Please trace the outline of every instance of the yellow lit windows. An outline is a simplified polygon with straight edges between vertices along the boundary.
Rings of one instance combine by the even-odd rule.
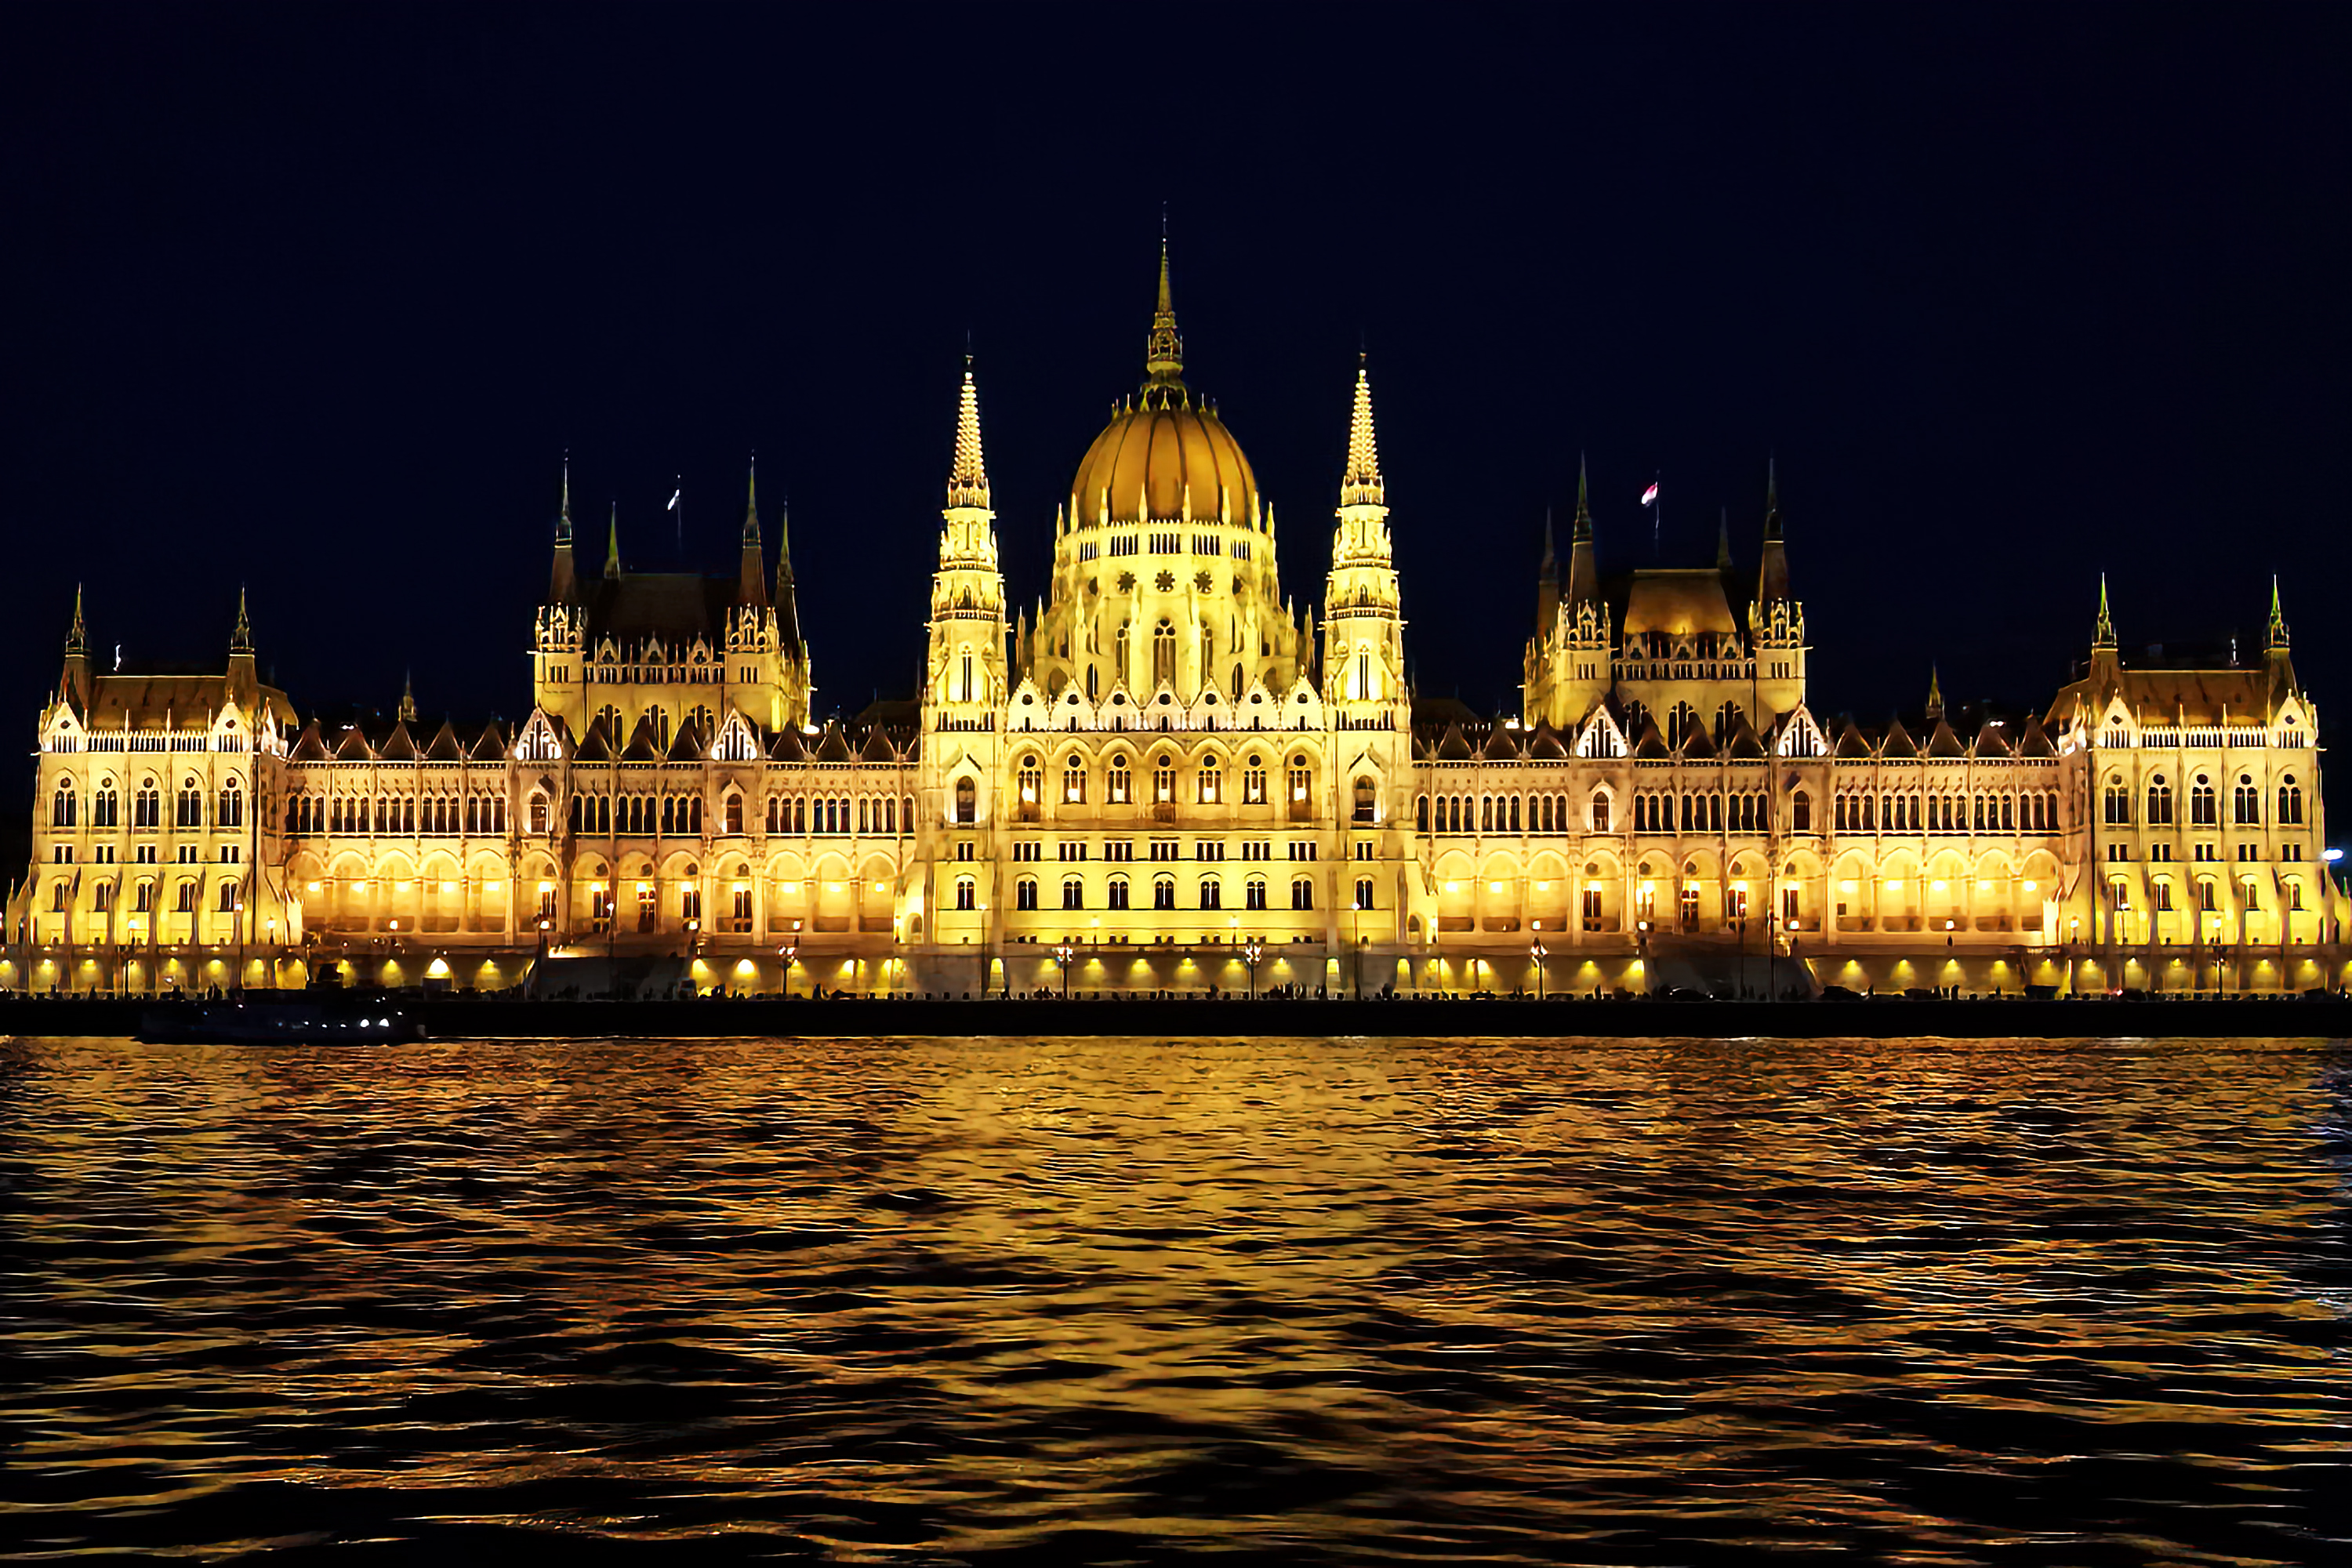
[[[1263,758],[1254,753],[1245,759],[1244,784],[1244,805],[1264,805],[1267,796],[1267,776]]]

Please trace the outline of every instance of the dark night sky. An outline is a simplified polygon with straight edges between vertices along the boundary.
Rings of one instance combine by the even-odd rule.
[[[974,337],[999,517],[1016,595],[1039,592],[1053,509],[1112,399],[1139,380],[1161,202],[1169,204],[1190,382],[1218,399],[1277,509],[1286,587],[1319,594],[1359,334],[1369,342],[1419,684],[1489,709],[1513,700],[1544,508],[1571,504],[1578,450],[1590,449],[1604,570],[1648,559],[1639,489],[1664,470],[1667,560],[1709,560],[1721,508],[1751,563],[1768,453],[1778,451],[1793,572],[1811,619],[1815,708],[1874,717],[1918,700],[1935,659],[1949,696],[2045,701],[2086,639],[2101,569],[2126,642],[2258,633],[2270,574],[2284,574],[2302,673],[2323,704],[2352,700],[2352,655],[2326,590],[2344,581],[2352,221],[2347,210],[2348,13],[2336,8],[1369,10],[863,12],[865,33],[822,11],[74,6],[10,11],[0,101],[6,313],[0,511],[17,566],[0,644],[0,706],[28,729],[55,667],[75,581],[89,582],[93,638],[131,658],[217,659],[246,581],[262,658],[301,707],[392,702],[409,667],[427,713],[526,710],[526,646],[565,447],[585,531],[618,499],[625,555],[650,567],[676,558],[661,504],[684,475],[690,556],[730,567],[747,450],[758,449],[766,500],[790,491],[803,613],[826,709],[911,690],[965,331]],[[24,813],[27,773],[0,792],[11,822]]]

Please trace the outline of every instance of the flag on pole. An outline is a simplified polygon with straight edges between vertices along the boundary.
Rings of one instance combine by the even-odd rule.
[[[683,489],[674,490],[673,496],[666,506],[665,510],[676,510]]]
[[[1645,506],[1651,506],[1656,502],[1659,493],[1659,485],[1654,481],[1642,495],[1641,503]]]

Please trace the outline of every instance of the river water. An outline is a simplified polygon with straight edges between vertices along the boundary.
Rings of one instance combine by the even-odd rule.
[[[20,1562],[96,1553],[336,1563],[814,1560],[853,1563],[1719,1563],[1860,1556],[1906,1564],[2350,1562],[2352,1055],[2323,1044],[1228,1041],[462,1042],[326,1050],[144,1047],[110,1040],[0,1044],[0,1511]]]

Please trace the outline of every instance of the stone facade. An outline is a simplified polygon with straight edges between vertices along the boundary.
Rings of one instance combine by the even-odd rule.
[[[2314,709],[2295,679],[2276,591],[2260,662],[2124,658],[2102,594],[2085,673],[2042,708],[2007,714],[1925,706],[1873,730],[1811,710],[1803,606],[1793,595],[1776,485],[1768,487],[1760,565],[1600,574],[1583,483],[1564,570],[1547,538],[1518,714],[1494,718],[1414,699],[1368,373],[1358,369],[1323,597],[1303,613],[1281,592],[1275,512],[1215,408],[1187,388],[1164,258],[1143,386],[1115,407],[1057,514],[1049,594],[1010,620],[971,372],[963,376],[919,697],[818,723],[782,516],[772,579],[754,489],[732,577],[628,572],[613,527],[600,575],[577,571],[566,482],[547,595],[532,621],[533,710],[517,728],[424,726],[407,698],[389,722],[321,726],[257,679],[243,604],[219,673],[95,671],[78,600],[58,690],[39,719],[34,864],[11,896],[0,985],[45,991],[298,984],[328,964],[355,980],[503,988],[547,955],[684,959],[704,986],[910,992],[1268,987],[1425,991],[1645,988],[1673,955],[1793,953],[1822,982],[1850,986],[2276,991],[2344,983],[2343,901],[2327,876]]]

